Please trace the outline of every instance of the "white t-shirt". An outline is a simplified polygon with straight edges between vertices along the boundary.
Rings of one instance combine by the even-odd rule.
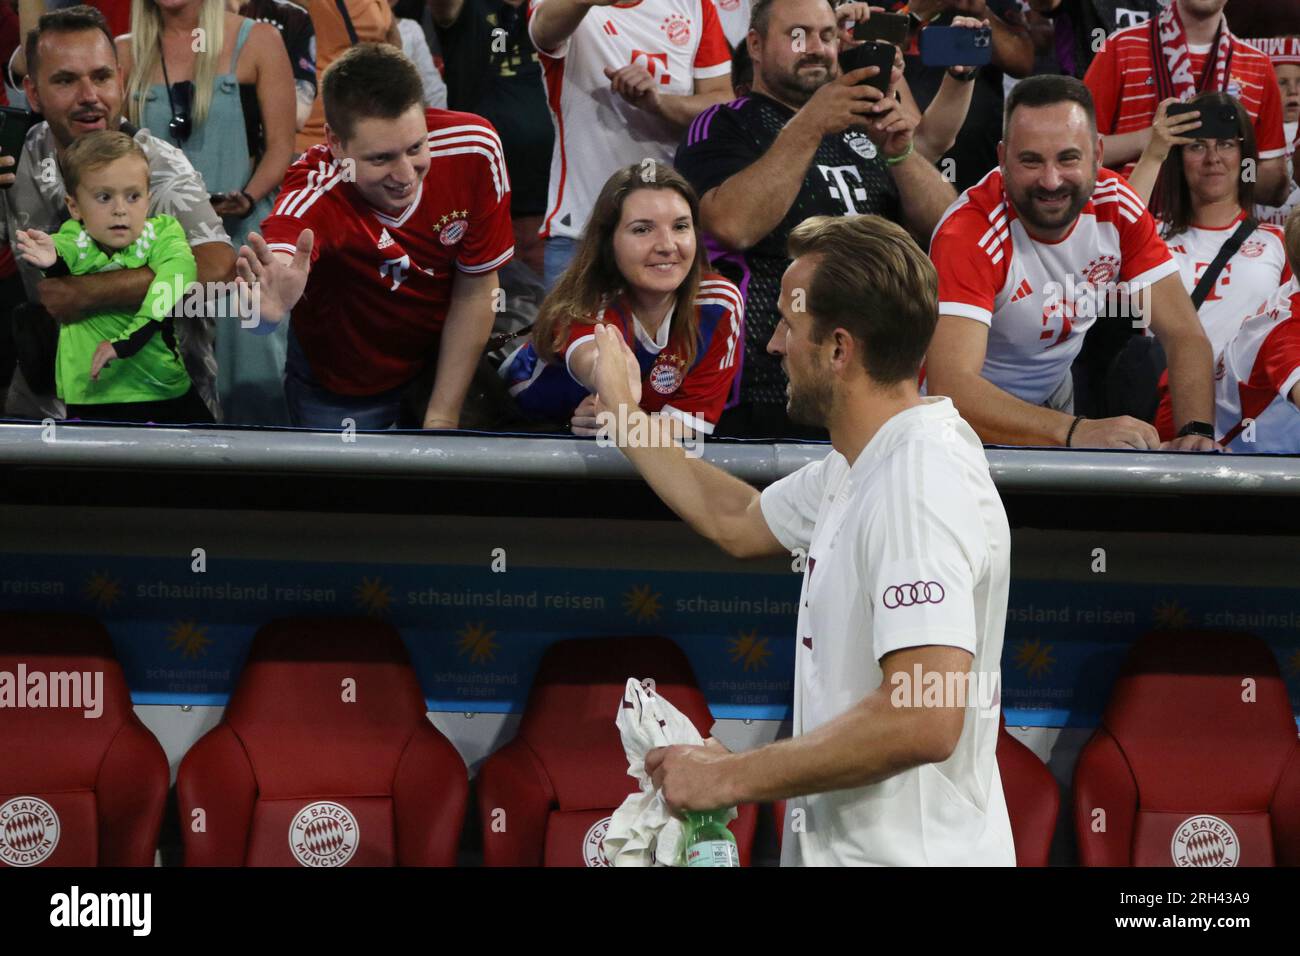
[[[1300,133],[1300,123],[1284,123],[1284,129],[1287,145],[1286,150],[1287,164],[1287,179],[1292,185],[1291,192],[1282,206],[1278,207],[1260,205],[1256,205],[1256,217],[1262,222],[1283,226],[1290,213],[1300,202],[1300,186],[1294,183],[1294,160],[1297,143],[1297,138]]]
[[[1273,294],[1256,315],[1246,320],[1220,357],[1216,367],[1216,430],[1227,447],[1234,452],[1300,454],[1300,409],[1288,398],[1300,378],[1300,283],[1293,277]],[[1253,420],[1253,426],[1246,428],[1247,419]]]
[[[553,51],[542,51],[531,31],[532,16],[545,0],[529,0],[530,36],[538,47],[548,99],[556,132],[548,189],[548,205],[541,235],[579,238],[602,186],[616,169],[651,159],[669,164],[685,131],[630,103],[614,92],[604,71],[638,64],[659,81],[659,94],[691,95],[696,80],[730,75],[730,54],[712,0],[643,0],[631,6],[592,7],[571,36]]]
[[[1101,168],[1093,194],[1068,236],[1053,244],[1031,238],[1004,191],[1002,173],[997,168],[959,197],[946,213],[935,231],[930,253],[939,274],[939,314],[967,318],[990,326],[982,376],[1004,391],[1032,404],[1043,404],[1068,375],[1086,333],[1109,298],[1116,299],[1115,283],[1146,286],[1178,271],[1145,206],[1119,174]]]
[[[892,417],[875,435],[852,466],[836,451],[766,488],[760,497],[764,519],[783,546],[807,550],[796,641],[794,735],[810,732],[853,707],[883,684],[879,659],[898,649],[927,645],[955,646],[973,653],[972,671],[998,693],[981,700],[968,698],[963,729],[954,753],[943,763],[918,766],[873,785],[794,798],[787,803],[787,822],[802,809],[802,826],[786,826],[781,865],[1015,865],[1014,845],[996,758],[1000,703],[1000,663],[1009,587],[1010,528],[979,440],[947,398],[935,397]]]
[[[1217,357],[1248,317],[1252,316],[1277,288],[1292,277],[1285,250],[1285,238],[1282,228],[1262,223],[1245,241],[1237,252],[1225,265],[1197,314]],[[1229,225],[1222,228],[1193,227],[1165,241],[1178,266],[1185,288],[1190,295],[1225,242],[1231,237],[1245,217],[1244,211]]]

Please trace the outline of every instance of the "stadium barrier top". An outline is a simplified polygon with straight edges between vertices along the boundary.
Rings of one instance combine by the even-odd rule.
[[[351,434],[292,429],[131,427],[110,425],[18,423],[0,423],[0,473],[11,468],[146,470],[432,478],[627,480],[638,477],[634,468],[616,449],[599,446],[595,440],[569,437],[484,433],[358,432]],[[1130,495],[1224,495],[1277,496],[1300,495],[1300,457],[988,447],[987,451],[994,479],[1002,493]],[[828,444],[707,440],[702,457],[745,481],[764,486],[827,454]]]

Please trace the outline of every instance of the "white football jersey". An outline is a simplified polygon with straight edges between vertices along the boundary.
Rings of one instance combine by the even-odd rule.
[[[1261,224],[1244,242],[1235,255],[1227,262],[1203,303],[1198,314],[1215,356],[1219,355],[1247,318],[1253,315],[1280,285],[1290,279],[1291,273],[1286,257],[1284,232],[1277,226]],[[1231,237],[1245,217],[1244,211],[1231,225],[1216,229],[1195,226],[1165,240],[1177,264],[1186,289],[1190,295],[1224,243]]]
[[[881,659],[894,651],[928,645],[960,647],[973,655],[974,692],[967,697],[963,728],[952,756],[941,763],[919,765],[872,785],[797,797],[788,801],[781,865],[1015,865],[1015,850],[996,757],[1000,707],[1000,665],[1009,587],[1010,528],[979,439],[947,398],[929,398],[887,420],[851,466],[837,450],[764,489],[760,500],[764,519],[783,546],[807,551],[796,634],[794,736],[816,730],[882,688]]]
[[[726,39],[733,50],[748,34],[751,9],[751,0],[714,0],[715,7]]]
[[[602,186],[616,169],[651,159],[670,164],[684,131],[655,115],[629,103],[613,91],[605,71],[639,64],[657,81],[659,94],[692,95],[696,80],[730,76],[730,53],[712,0],[641,0],[627,5],[591,7],[574,33],[554,51],[539,51],[549,105],[556,131],[548,190],[548,206],[541,235],[579,238]],[[545,0],[529,0],[530,39],[532,16]]]
[[[990,326],[982,376],[1008,393],[1033,404],[1042,404],[1065,379],[1100,308],[1118,298],[1118,282],[1132,287],[1152,284],[1178,271],[1145,206],[1120,175],[1101,168],[1093,194],[1070,233],[1055,244],[1032,239],[1006,195],[1001,171],[997,168],[960,196],[941,219],[931,243],[931,256],[939,275],[939,314],[968,318]]]
[[[1300,410],[1290,399],[1290,393],[1300,380],[1300,284],[1293,278],[1274,293],[1257,314],[1246,320],[1219,358],[1216,368],[1216,430],[1225,446],[1235,452],[1300,454]]]

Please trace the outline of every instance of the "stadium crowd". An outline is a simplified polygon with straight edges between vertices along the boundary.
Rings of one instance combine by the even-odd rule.
[[[1300,130],[1300,3],[1242,0],[886,0],[831,5],[825,0],[318,0],[104,0],[90,5],[0,0],[0,54],[9,54],[0,140],[0,397],[5,417],[172,423],[597,433],[597,324],[616,327],[636,355],[644,410],[671,417],[678,435],[820,439],[826,433],[789,415],[778,303],[794,230],[809,217],[875,215],[898,224],[928,253],[938,272],[938,321],[920,377],[928,394],[948,396],[986,444],[1300,454],[1300,185],[1292,158]]]

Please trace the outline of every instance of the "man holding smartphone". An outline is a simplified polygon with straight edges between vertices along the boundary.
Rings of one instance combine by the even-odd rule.
[[[900,223],[923,242],[956,192],[916,150],[912,139],[920,117],[903,107],[894,95],[902,71],[891,72],[886,93],[869,81],[880,82],[878,67],[867,67],[842,75],[838,63],[845,23],[870,17],[865,3],[850,3],[833,10],[825,0],[755,0],[746,42],[754,66],[751,95],[703,111],[691,125],[676,155],[675,164],[700,193],[702,225],[712,239],[711,257],[717,269],[741,287],[747,302],[746,337],[738,405],[721,417],[718,433],[748,437],[817,437],[821,432],[801,430],[786,415],[786,375],[765,348],[780,318],[777,307],[781,278],[790,262],[786,246],[790,231],[811,215],[876,214]]]

